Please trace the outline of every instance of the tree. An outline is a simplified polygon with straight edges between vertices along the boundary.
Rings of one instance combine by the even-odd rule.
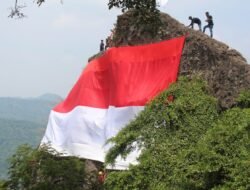
[[[156,0],[109,0],[108,7],[109,5],[109,9],[110,9],[114,7],[121,8],[123,12],[124,11],[130,9],[134,9],[142,11],[145,10],[149,10],[153,12],[156,10]]]
[[[14,8],[13,6],[11,9],[11,11],[9,16],[7,17],[14,18],[23,18],[27,16],[22,12],[22,9],[26,7],[25,5],[20,5],[18,4],[18,0],[15,0]],[[35,1],[39,7],[40,6],[41,6],[42,3],[46,1],[44,0],[35,0]]]
[[[5,182],[4,187],[9,190],[23,190],[27,189],[38,190],[46,189],[61,190],[66,190],[70,189],[79,190],[84,190],[88,189],[97,190],[102,190],[101,184],[96,183],[97,179],[97,174],[87,173],[85,171],[85,161],[76,157],[66,157],[52,149],[51,148],[43,147],[38,150],[31,147],[27,145],[24,145],[19,147],[15,154],[10,158],[9,179]]]
[[[135,30],[139,31],[142,29],[146,30],[146,32],[151,34],[151,38],[154,38],[160,30],[162,26],[162,23],[160,17],[160,13],[158,9],[157,8],[156,0],[109,0],[108,6],[110,10],[111,9],[115,7],[120,8],[123,12],[128,11],[133,12],[133,19],[130,19],[129,22],[134,22],[129,24],[134,25],[136,26]]]

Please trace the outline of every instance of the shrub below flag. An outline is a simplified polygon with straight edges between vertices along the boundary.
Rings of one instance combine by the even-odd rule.
[[[185,37],[177,38],[152,44],[129,47],[110,48],[100,57],[90,62],[85,69],[69,94],[66,99],[51,111],[47,128],[41,144],[48,144],[58,151],[70,156],[77,156],[82,158],[104,162],[105,155],[110,146],[105,144],[108,139],[114,136],[140,112],[148,102],[165,89],[172,83],[176,81],[182,51]],[[116,169],[126,169],[130,163],[132,164],[136,163],[136,155],[139,154],[135,152],[128,156],[127,160],[118,159],[115,166]]]

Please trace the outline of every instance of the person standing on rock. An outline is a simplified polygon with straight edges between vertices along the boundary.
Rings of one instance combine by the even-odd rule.
[[[105,49],[106,51],[110,46],[110,36],[106,38],[106,42]]]
[[[104,44],[103,40],[101,40],[100,47],[100,52],[104,51]]]
[[[210,36],[213,37],[213,27],[214,25],[213,21],[213,17],[208,13],[210,12],[206,12],[205,14],[207,19],[206,20],[207,24],[208,23],[205,27],[204,25],[203,32],[204,34],[206,30],[208,27],[210,31]]]
[[[200,32],[202,30],[201,27],[201,20],[198,18],[194,18],[191,16],[189,16],[189,20],[191,20],[191,22],[189,26],[187,27],[191,27],[193,30],[194,24],[197,24],[199,27]]]

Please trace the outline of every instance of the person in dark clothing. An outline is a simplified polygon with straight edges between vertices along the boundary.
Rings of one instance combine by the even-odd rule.
[[[204,34],[206,30],[208,27],[210,31],[210,36],[213,37],[213,25],[214,27],[213,17],[208,13],[210,12],[206,12],[205,14],[207,19],[206,20],[207,24],[208,23],[205,27],[204,25],[203,32]]]
[[[189,26],[187,27],[191,27],[193,30],[194,24],[197,24],[199,27],[200,32],[201,30],[201,20],[198,18],[194,18],[190,16],[189,15],[189,20],[191,20],[191,22]]]
[[[100,47],[100,51],[104,51],[104,44],[103,40],[101,40]]]
[[[106,42],[105,49],[106,50],[110,47],[110,43],[111,39],[110,36],[106,38]]]

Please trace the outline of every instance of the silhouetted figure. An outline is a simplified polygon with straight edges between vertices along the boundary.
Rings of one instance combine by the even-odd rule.
[[[191,16],[189,16],[189,20],[191,20],[191,22],[189,26],[187,27],[191,27],[193,29],[194,28],[194,24],[197,24],[199,27],[200,32],[202,30],[201,27],[201,20],[198,18],[194,18]]]
[[[100,51],[104,51],[104,44],[103,40],[101,40],[100,47]]]
[[[208,23],[205,27],[204,25],[203,32],[204,34],[206,30],[208,27],[210,31],[210,36],[213,37],[213,25],[214,27],[213,17],[208,13],[210,12],[206,12],[205,14],[207,19],[206,20],[207,24]]]
[[[105,49],[106,51],[110,46],[111,41],[110,36],[106,38],[106,42]]]

